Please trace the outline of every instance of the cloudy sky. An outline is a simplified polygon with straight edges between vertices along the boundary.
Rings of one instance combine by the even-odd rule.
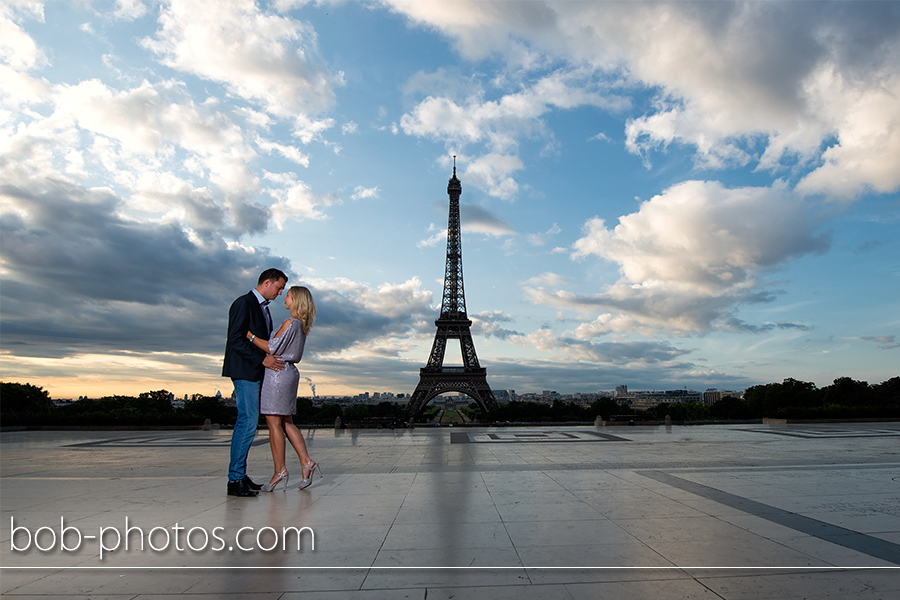
[[[205,0],[0,1],[0,370],[4,381],[32,382],[58,398],[167,389],[179,395],[232,390],[220,373],[229,303],[252,287],[260,270],[274,265],[313,290],[320,311],[300,371],[325,395],[374,391],[412,393],[434,337],[446,251],[447,194],[454,154],[462,186],[463,258],[467,304],[476,348],[494,389],[567,392],[607,390],[624,383],[632,389],[737,389],[792,377],[825,386],[840,375],[879,383],[900,373],[900,2],[564,2]],[[451,343],[446,364],[462,363]]]

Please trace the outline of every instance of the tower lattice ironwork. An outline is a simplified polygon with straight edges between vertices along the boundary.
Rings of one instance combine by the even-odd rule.
[[[441,313],[435,324],[437,328],[431,352],[426,366],[420,369],[420,380],[408,404],[408,410],[411,417],[418,416],[432,399],[443,393],[456,391],[465,394],[475,400],[486,414],[497,408],[497,402],[486,380],[486,368],[480,366],[470,331],[472,322],[467,316],[463,279],[459,198],[462,192],[461,184],[457,176],[454,156],[453,175],[448,184],[449,213],[446,262]],[[462,355],[463,367],[444,367],[447,339],[458,339]]]

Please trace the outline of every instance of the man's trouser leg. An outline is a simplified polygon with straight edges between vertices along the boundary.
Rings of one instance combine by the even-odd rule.
[[[233,380],[234,385],[237,416],[232,435],[228,481],[240,481],[246,476],[248,453],[254,439],[258,423],[261,381]]]

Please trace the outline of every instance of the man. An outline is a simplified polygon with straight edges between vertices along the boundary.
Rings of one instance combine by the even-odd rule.
[[[237,418],[232,435],[227,492],[231,496],[249,497],[256,496],[261,486],[253,482],[247,475],[247,457],[255,435],[259,417],[261,385],[266,367],[279,372],[285,366],[279,356],[268,355],[251,343],[247,336],[248,331],[257,337],[267,340],[272,332],[272,322],[268,307],[269,302],[280,296],[289,278],[281,271],[273,268],[264,271],[259,275],[257,287],[234,301],[230,307],[226,346],[222,374],[233,380],[237,413]]]

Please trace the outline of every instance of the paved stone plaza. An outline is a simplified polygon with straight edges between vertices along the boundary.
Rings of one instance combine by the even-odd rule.
[[[230,431],[3,432],[0,436],[0,590],[4,598],[176,599],[446,599],[455,598],[541,600],[602,598],[705,599],[883,599],[900,597],[900,423],[627,427],[453,428],[402,430],[305,430],[311,455],[326,472],[307,490],[289,489],[248,499],[225,495]],[[250,454],[251,475],[261,483],[273,472],[265,430],[261,431]],[[294,485],[300,477],[296,456],[287,462]]]

